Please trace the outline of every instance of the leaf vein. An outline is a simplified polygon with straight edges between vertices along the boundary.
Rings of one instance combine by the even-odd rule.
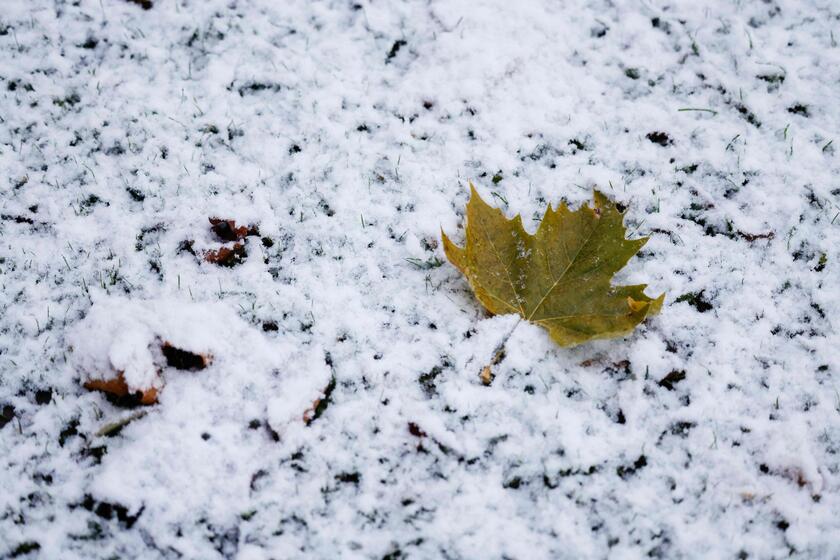
[[[479,222],[478,226],[481,230],[490,245],[495,256],[505,271],[509,283],[519,306],[518,311],[523,317],[525,314],[520,302],[520,298],[513,281],[509,270],[498,251],[493,241],[487,231],[482,222]],[[513,306],[508,303],[509,308]],[[494,299],[501,299],[497,297]],[[487,293],[491,295],[489,291]]]
[[[583,249],[590,241],[601,223],[600,218],[589,232],[584,242],[579,247],[573,259],[569,261],[566,267],[560,275],[552,285],[546,292],[527,318],[527,320],[531,321],[536,313],[541,307],[551,293],[559,284],[578,257]]]

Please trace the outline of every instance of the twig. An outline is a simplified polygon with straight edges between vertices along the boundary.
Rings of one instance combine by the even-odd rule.
[[[109,437],[115,435],[124,427],[130,423],[145,416],[148,413],[145,411],[139,411],[113,422],[107,424],[97,431],[95,435],[99,437]]]

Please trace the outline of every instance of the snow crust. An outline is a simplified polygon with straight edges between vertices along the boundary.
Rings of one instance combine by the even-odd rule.
[[[840,6],[828,0],[754,2],[468,1],[155,0],[151,9],[124,0],[5,0],[0,18],[0,557],[107,558],[824,558],[840,557],[840,324],[840,167],[837,162]],[[561,350],[539,328],[510,316],[487,317],[439,246],[440,227],[458,237],[471,179],[484,196],[533,231],[549,202],[584,203],[595,187],[626,206],[629,231],[652,238],[615,282],[649,284],[649,294],[668,293],[662,312],[628,337]],[[123,368],[131,385],[160,384],[160,402],[140,417],[81,387],[84,377]],[[207,223],[211,216],[259,226],[260,235],[243,239],[248,257],[230,269],[207,262],[202,255],[223,245]],[[159,366],[157,339],[215,355],[210,368],[194,373]],[[513,328],[490,387],[478,375]],[[116,433],[101,435],[103,427],[132,418]]]

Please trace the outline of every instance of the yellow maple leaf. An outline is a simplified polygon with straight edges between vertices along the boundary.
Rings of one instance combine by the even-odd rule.
[[[535,234],[531,236],[523,227],[520,215],[508,220],[501,211],[485,203],[470,182],[471,196],[466,209],[466,243],[463,248],[456,245],[441,231],[445,255],[466,277],[478,300],[493,314],[517,313],[525,319],[547,329],[552,339],[562,346],[576,345],[593,339],[614,337],[628,333],[648,316],[657,313],[661,308],[665,294],[652,299],[643,292],[646,285],[612,286],[611,279],[646,242],[647,238],[626,240],[622,214],[613,202],[598,191],[594,191],[594,208],[585,205],[573,212],[563,203],[555,210],[549,206]]]

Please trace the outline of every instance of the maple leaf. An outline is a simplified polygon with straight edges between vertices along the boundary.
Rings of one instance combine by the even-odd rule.
[[[535,234],[531,236],[523,227],[520,215],[508,220],[500,210],[492,207],[482,200],[471,182],[471,196],[466,209],[466,243],[463,248],[456,245],[441,231],[446,256],[466,277],[478,300],[493,314],[516,313],[527,320],[547,329],[552,339],[561,346],[571,346],[593,339],[614,337],[628,333],[648,316],[659,312],[665,295],[652,299],[643,292],[646,285],[612,286],[611,279],[646,242],[647,238],[626,240],[622,214],[613,203],[598,191],[594,191],[594,208],[585,205],[573,212],[563,203],[556,210],[549,206]]]

